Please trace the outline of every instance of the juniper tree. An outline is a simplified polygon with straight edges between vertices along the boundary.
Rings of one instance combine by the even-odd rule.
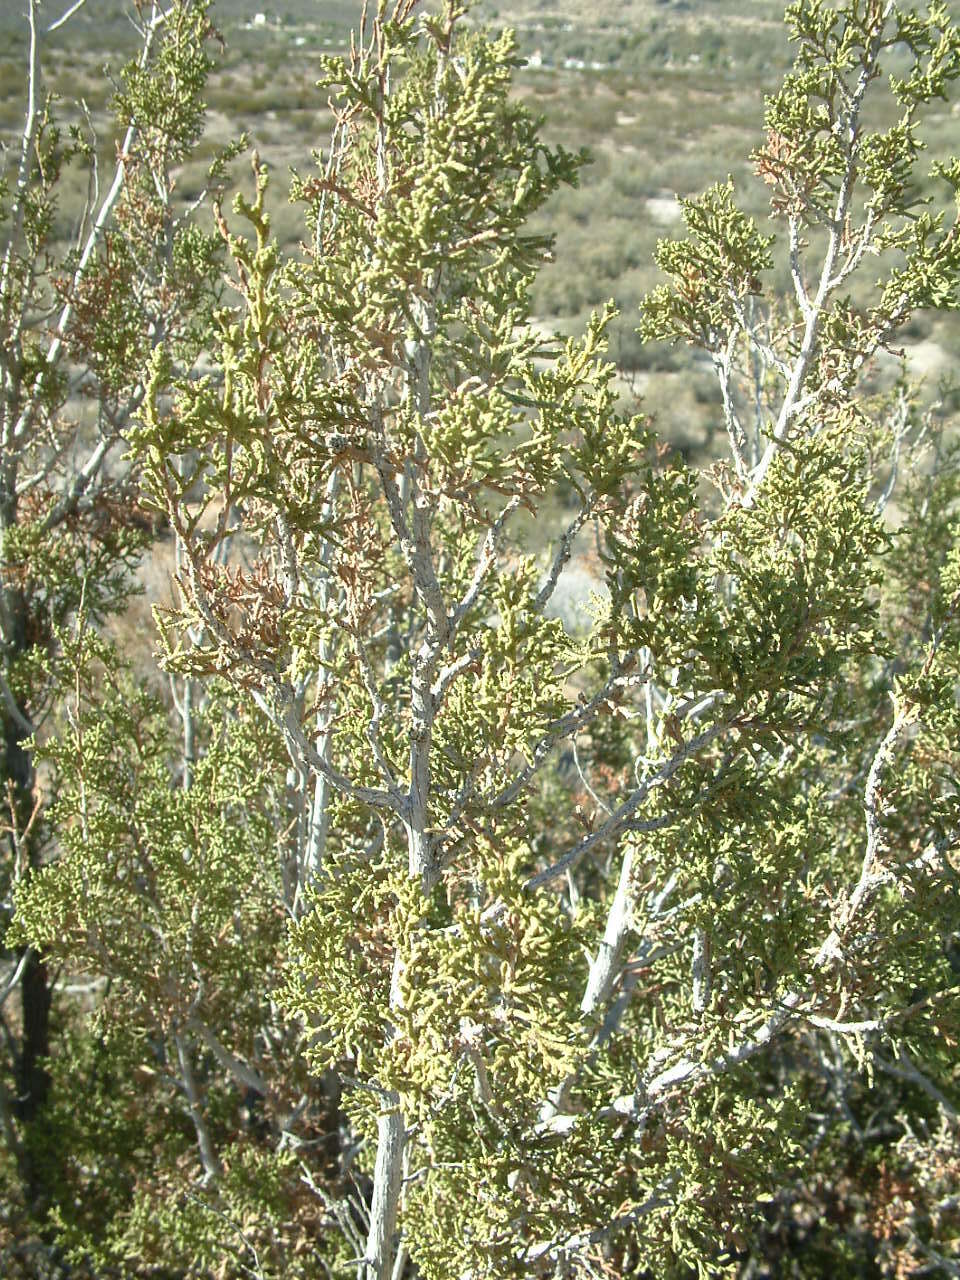
[[[583,159],[543,145],[531,114],[509,94],[514,41],[465,29],[459,2],[419,17],[411,0],[383,1],[344,59],[325,59],[320,87],[333,94],[333,139],[290,186],[305,218],[302,250],[284,255],[270,233],[267,169],[254,158],[254,194],[218,215],[235,293],[216,314],[215,374],[199,377],[163,334],[152,347],[133,447],[148,499],[167,515],[182,553],[177,607],[157,611],[165,670],[225,697],[231,708],[195,776],[209,803],[166,797],[158,765],[126,782],[128,802],[165,815],[155,849],[112,825],[84,844],[84,776],[111,797],[110,741],[73,738],[50,750],[70,783],[61,796],[62,857],[18,891],[18,929],[48,953],[117,978],[127,1003],[157,1005],[150,948],[124,946],[122,920],[143,916],[145,868],[165,887],[148,914],[179,942],[163,954],[181,1003],[163,1023],[173,1040],[192,1015],[221,1067],[256,1070],[255,1000],[230,1028],[231,974],[214,946],[184,965],[182,912],[204,894],[197,853],[212,848],[209,938],[246,907],[235,941],[268,927],[254,868],[259,848],[289,920],[280,964],[263,959],[263,987],[302,1028],[301,1055],[311,1071],[337,1073],[351,1140],[331,1181],[300,1167],[329,1216],[314,1269],[355,1269],[357,1277],[718,1273],[743,1255],[767,1204],[849,1137],[884,1148],[915,1200],[886,1231],[904,1259],[955,1268],[956,1077],[958,621],[957,456],[947,429],[902,381],[884,391],[871,375],[917,308],[957,306],[958,225],[917,202],[921,117],[960,73],[960,33],[939,3],[921,15],[876,2],[790,7],[796,66],[766,106],[767,138],[753,162],[772,192],[769,230],[740,212],[729,182],[682,204],[687,236],[657,249],[667,280],[643,305],[644,336],[692,342],[709,353],[719,380],[731,458],[701,478],[668,454],[644,415],[622,411],[603,344],[610,307],[576,341],[548,340],[530,325],[530,286],[550,247],[524,224]],[[211,1211],[236,1230],[260,1274],[307,1274],[271,1225],[252,1242],[236,1224],[237,1188],[211,1137],[217,1090],[186,1090]],[[580,538],[598,546],[604,576],[580,631],[551,616],[550,601]],[[573,499],[564,526],[545,528],[543,503],[561,484]],[[76,882],[97,875],[91,909],[69,930]],[[769,280],[782,242],[793,295],[777,299]],[[890,93],[898,120],[874,129],[869,101]],[[117,725],[116,703],[86,682],[82,698]],[[868,307],[850,301],[848,280],[876,271]],[[960,160],[932,168],[956,201]],[[545,556],[529,552],[530,527],[551,541]],[[887,1126],[859,1122],[864,1098]],[[263,797],[271,769],[282,805]],[[112,945],[96,915],[119,921]]]

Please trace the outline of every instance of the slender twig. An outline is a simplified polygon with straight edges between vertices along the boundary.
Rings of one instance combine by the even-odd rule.
[[[499,538],[509,518],[520,504],[520,497],[513,496],[490,527],[485,535],[472,580],[462,599],[453,611],[449,623],[448,643],[451,643],[462,621],[476,603],[484,583],[497,562],[497,546]]]
[[[34,954],[31,949],[27,948],[23,952],[11,975],[5,984],[0,990],[0,1009],[2,1009],[6,1001],[19,983],[24,971]]]
[[[28,19],[30,30],[30,43],[28,67],[27,110],[21,138],[19,168],[14,196],[8,216],[10,227],[0,275],[0,314],[4,328],[9,327],[10,319],[9,312],[11,297],[13,261],[23,228],[38,122],[38,98],[40,73],[39,34],[37,27],[37,0],[29,0]],[[9,425],[5,423],[5,437]],[[5,438],[4,445],[9,444],[9,440]]]
[[[62,15],[47,27],[47,33],[53,33],[67,23],[72,16],[86,4],[87,0],[75,0]]]
[[[578,534],[593,512],[593,502],[587,501],[581,507],[561,536],[546,579],[534,601],[533,608],[536,613],[541,614],[546,607],[556,588],[561,574],[571,557],[574,543]]]
[[[878,1067],[886,1074],[917,1086],[934,1101],[944,1114],[954,1123],[960,1116],[957,1109],[925,1074],[912,1062],[905,1049],[901,1046],[897,1063],[892,1062],[875,1053],[873,1059]]]

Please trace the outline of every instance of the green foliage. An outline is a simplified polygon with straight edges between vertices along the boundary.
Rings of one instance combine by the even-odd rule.
[[[0,1129],[4,1141],[0,1270],[51,1267],[58,1231],[66,1246],[108,1232],[147,1156],[136,1146],[137,1112],[102,1079],[131,1081],[129,1042],[107,1051],[79,1027],[75,999],[54,994],[56,956],[73,965],[80,985],[108,974],[116,1003],[99,1008],[104,1028],[147,1008],[139,982],[146,972],[167,1008],[179,998],[169,985],[192,971],[182,955],[165,970],[154,965],[157,930],[203,897],[160,852],[154,828],[144,849],[130,824],[139,820],[146,830],[170,788],[168,731],[158,705],[125,681],[116,652],[93,632],[114,625],[138,591],[133,574],[157,530],[140,505],[137,472],[117,465],[116,453],[143,394],[141,367],[161,334],[191,363],[206,343],[210,309],[219,289],[219,244],[197,228],[195,211],[174,206],[172,165],[191,156],[203,121],[202,87],[211,64],[202,49],[209,30],[202,6],[185,0],[160,13],[133,6],[143,41],[138,61],[125,76],[124,130],[103,156],[88,107],[63,103],[50,90],[49,49],[62,25],[28,5],[31,37],[21,136],[10,149],[2,186],[0,297],[0,681],[3,690],[0,924],[3,931],[3,1044],[0,1053]],[[67,1113],[68,1079],[104,1101],[102,1125]],[[147,1127],[161,1135],[170,1117],[169,1087]],[[166,809],[169,836],[202,816]],[[99,1180],[95,1171],[114,1141],[119,1164]],[[157,1006],[136,1025],[142,1036],[167,1017]],[[95,841],[87,845],[80,809],[90,800]],[[163,905],[145,906],[144,888],[153,873]],[[220,836],[224,859],[237,861],[242,848]],[[138,767],[129,775],[116,751],[132,749]],[[138,812],[133,792],[151,798],[150,813]],[[72,193],[86,190],[84,207],[72,208]],[[120,928],[121,903],[136,939]],[[179,919],[181,950],[191,927]],[[16,902],[24,912],[8,933]]]
[[[93,621],[116,603],[132,546],[118,538],[83,568],[91,584],[47,607],[46,642],[9,667],[18,708],[45,679],[57,695],[29,750],[50,790],[48,851],[17,882],[8,945],[108,981],[88,1031],[72,1028],[52,1084],[76,1058],[103,1113],[77,1122],[55,1091],[13,1164],[25,1187],[57,1140],[71,1153],[48,1171],[47,1237],[96,1270],[291,1277],[356,1266],[360,1280],[455,1276],[726,1275],[772,1249],[766,1230],[804,1196],[844,1199],[839,1159],[858,1185],[828,1226],[837,1263],[856,1275],[868,1231],[890,1267],[957,1254],[948,1190],[956,1152],[960,623],[959,458],[950,425],[920,412],[906,383],[878,392],[872,367],[920,306],[956,306],[956,226],[915,206],[920,114],[960,71],[960,36],[939,4],[921,16],[870,3],[792,5],[796,66],[767,105],[768,143],[753,157],[780,223],[790,297],[771,292],[778,242],[736,204],[732,179],[681,205],[688,236],[657,248],[667,280],[643,304],[643,336],[705,348],[716,376],[730,460],[699,476],[658,443],[655,422],[620,410],[606,345],[616,309],[598,311],[579,339],[545,335],[530,319],[535,277],[551,246],[528,222],[562,184],[574,184],[583,158],[543,145],[537,120],[510,92],[515,40],[464,31],[460,3],[420,16],[405,0],[372,10],[344,59],[323,59],[320,89],[333,93],[332,141],[290,184],[305,235],[288,253],[270,223],[268,167],[253,156],[253,193],[214,210],[219,241],[173,224],[148,182],[199,130],[205,6],[180,8],[152,67],[127,71],[117,100],[125,121],[150,119],[112,239],[69,296],[108,294],[81,332],[105,406],[135,398],[129,462],[176,539],[176,595],[157,614],[173,709],[133,675]],[[148,332],[152,292],[135,265],[163,245],[187,314]],[[572,558],[596,583],[587,630],[568,629],[550,606]],[[67,576],[44,525],[21,522],[5,544]],[[892,127],[867,127],[886,56],[898,57]],[[85,1210],[88,1153],[106,1143],[122,1163]],[[885,274],[868,308],[858,308],[846,284],[870,257]],[[140,1142],[104,1080],[116,1072],[151,1142]],[[898,1178],[916,1197],[898,1217],[891,1207]],[[529,555],[530,518],[548,545],[544,558]],[[161,95],[165,76],[183,87],[187,106]],[[559,530],[546,520],[558,492],[566,495]],[[937,171],[956,192],[957,161]]]
[[[202,135],[206,105],[201,96],[214,63],[207,49],[207,43],[215,33],[208,18],[209,0],[174,6],[158,37],[159,47],[152,58],[131,61],[121,71],[119,87],[112,103],[117,124],[123,129],[136,128],[140,144],[153,160],[166,166],[180,162],[192,151]]]
[[[645,301],[643,335],[649,342],[684,337],[711,350],[720,342],[720,335],[729,329],[748,295],[760,293],[759,274],[771,266],[769,248],[774,238],[761,236],[752,220],[741,213],[733,203],[733,184],[729,181],[712,188],[699,199],[680,201],[690,240],[683,242],[659,241],[656,256],[658,267],[675,280],[675,291],[663,285]]]
[[[160,1028],[195,1017],[219,1026],[229,1019],[235,1036],[242,1033],[245,1003],[259,998],[250,977],[267,965],[276,946],[279,922],[276,906],[278,868],[262,859],[274,836],[265,818],[253,814],[271,756],[261,735],[246,733],[243,722],[213,724],[189,788],[173,789],[168,767],[173,751],[162,703],[124,677],[118,654],[88,631],[81,619],[79,636],[60,634],[61,661],[74,673],[76,706],[55,737],[35,754],[58,780],[57,796],[46,817],[57,829],[61,856],[22,885],[16,896],[17,924],[8,942],[50,940],[44,950],[79,972],[99,972],[110,978],[110,996],[100,1010],[106,1024]]]

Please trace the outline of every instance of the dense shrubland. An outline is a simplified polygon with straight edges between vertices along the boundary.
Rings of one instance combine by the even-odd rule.
[[[955,1274],[960,1267],[957,1041],[960,451],[945,405],[875,371],[912,323],[960,304],[959,159],[941,156],[930,171],[950,211],[923,204],[921,120],[960,75],[960,34],[946,10],[800,0],[786,13],[796,63],[766,106],[764,141],[749,162],[768,190],[770,217],[758,222],[724,180],[683,203],[683,237],[657,244],[661,280],[638,316],[644,343],[691,344],[715,378],[721,459],[702,474],[687,468],[644,413],[624,412],[606,346],[614,309],[603,305],[570,340],[530,324],[535,279],[552,246],[536,218],[579,174],[585,157],[547,144],[512,87],[515,42],[466,28],[456,0],[423,14],[408,0],[370,10],[345,59],[326,58],[317,95],[333,101],[333,137],[291,175],[300,245],[280,246],[271,229],[271,171],[239,141],[212,160],[206,187],[185,204],[176,177],[203,144],[204,100],[217,43],[202,1],[136,6],[143,46],[115,88],[116,170],[100,172],[101,141],[44,87],[45,9],[31,0],[28,105],[20,148],[5,169],[0,275],[0,592],[4,786],[0,1258],[11,1276],[415,1277]],[[145,673],[116,640],[143,562],[172,547],[174,586],[155,605],[158,670]],[[553,606],[572,558],[590,556],[598,587],[573,621]],[[90,200],[68,247],[58,220],[59,184],[88,172]]]

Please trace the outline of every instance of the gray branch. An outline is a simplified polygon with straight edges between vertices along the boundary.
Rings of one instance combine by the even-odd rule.
[[[722,722],[713,725],[691,739],[634,790],[628,799],[615,810],[608,820],[551,866],[528,879],[524,887],[533,891],[554,879],[598,844],[614,837],[627,828],[640,831],[654,831],[667,825],[674,819],[672,814],[653,819],[637,821],[634,816],[651,792],[671,779],[685,763],[724,732],[728,725]]]

